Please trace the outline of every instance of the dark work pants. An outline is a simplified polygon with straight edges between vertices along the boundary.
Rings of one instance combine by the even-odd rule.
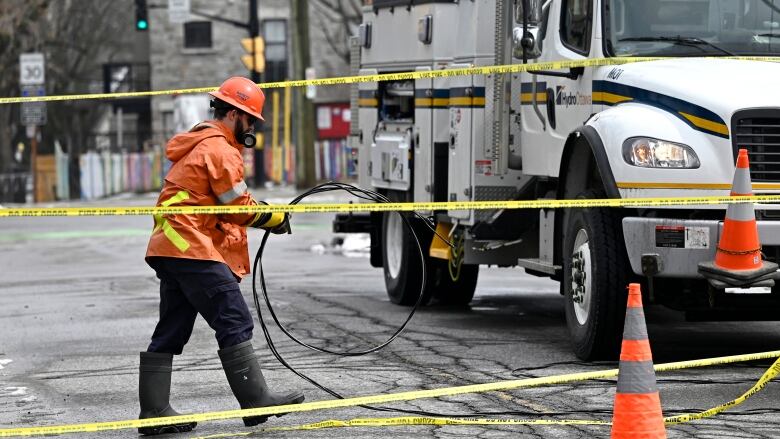
[[[251,315],[239,288],[238,281],[226,264],[219,262],[179,258],[151,257],[147,259],[160,280],[160,317],[147,352],[181,354],[184,346],[189,340],[197,314],[201,315],[215,332],[220,350],[252,339],[253,322]]]

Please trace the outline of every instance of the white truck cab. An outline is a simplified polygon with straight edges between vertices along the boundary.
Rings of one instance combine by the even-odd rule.
[[[365,74],[616,57],[616,65],[500,75],[465,76],[358,84],[354,94],[352,140],[358,148],[359,183],[398,201],[472,201],[517,199],[642,198],[729,195],[738,147],[748,149],[754,193],[780,193],[780,64],[761,59],[780,56],[780,0],[366,0],[359,37],[353,41],[354,73]],[[410,305],[418,299],[422,266],[427,271],[426,297],[453,304],[467,305],[473,295],[480,265],[514,266],[560,281],[574,350],[583,360],[613,356],[620,339],[628,282],[643,281],[648,301],[684,311],[689,319],[780,319],[780,290],[776,287],[763,294],[737,294],[711,287],[697,271],[698,263],[713,260],[723,224],[725,206],[649,206],[645,208],[605,208],[427,212],[457,247],[444,252],[424,226],[414,228],[427,253],[422,264],[410,232],[397,214],[372,213],[365,221],[372,238],[372,265],[383,267],[389,296],[395,304]],[[764,256],[769,261],[780,260],[780,205],[756,205],[755,210]],[[620,57],[662,57],[666,59],[620,64]],[[352,231],[346,216],[338,216],[335,230]]]

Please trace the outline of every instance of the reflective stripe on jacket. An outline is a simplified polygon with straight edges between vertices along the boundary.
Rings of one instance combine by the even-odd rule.
[[[166,154],[173,164],[166,177],[156,206],[254,205],[258,203],[248,193],[244,177],[244,163],[240,152],[242,147],[236,140],[232,131],[219,121],[208,121],[198,125],[188,132],[176,135],[167,143]],[[259,219],[257,214],[210,215],[155,215],[154,226],[145,257],[160,256],[217,261],[226,263],[237,277],[241,277],[250,272],[246,231],[245,227]]]

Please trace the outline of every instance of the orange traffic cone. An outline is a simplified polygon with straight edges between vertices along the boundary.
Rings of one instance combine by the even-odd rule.
[[[656,381],[645,321],[639,284],[633,282],[629,287],[629,291],[618,377],[614,406],[611,437],[616,438],[646,439],[667,438]]]
[[[727,210],[720,239],[713,262],[704,262],[699,264],[699,271],[715,288],[754,286],[773,286],[778,268],[777,264],[762,260],[761,249],[753,204],[748,202],[743,204],[729,204]],[[746,149],[739,149],[734,178],[731,192],[731,196],[753,196],[748,154]]]

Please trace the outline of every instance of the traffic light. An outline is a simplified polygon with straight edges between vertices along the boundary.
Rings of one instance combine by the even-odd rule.
[[[260,36],[253,38],[245,38],[240,41],[245,51],[249,53],[249,55],[243,55],[241,59],[247,69],[261,73],[265,70],[264,39]]]
[[[148,18],[148,9],[146,0],[135,0],[135,26],[137,31],[146,31],[149,25]]]

